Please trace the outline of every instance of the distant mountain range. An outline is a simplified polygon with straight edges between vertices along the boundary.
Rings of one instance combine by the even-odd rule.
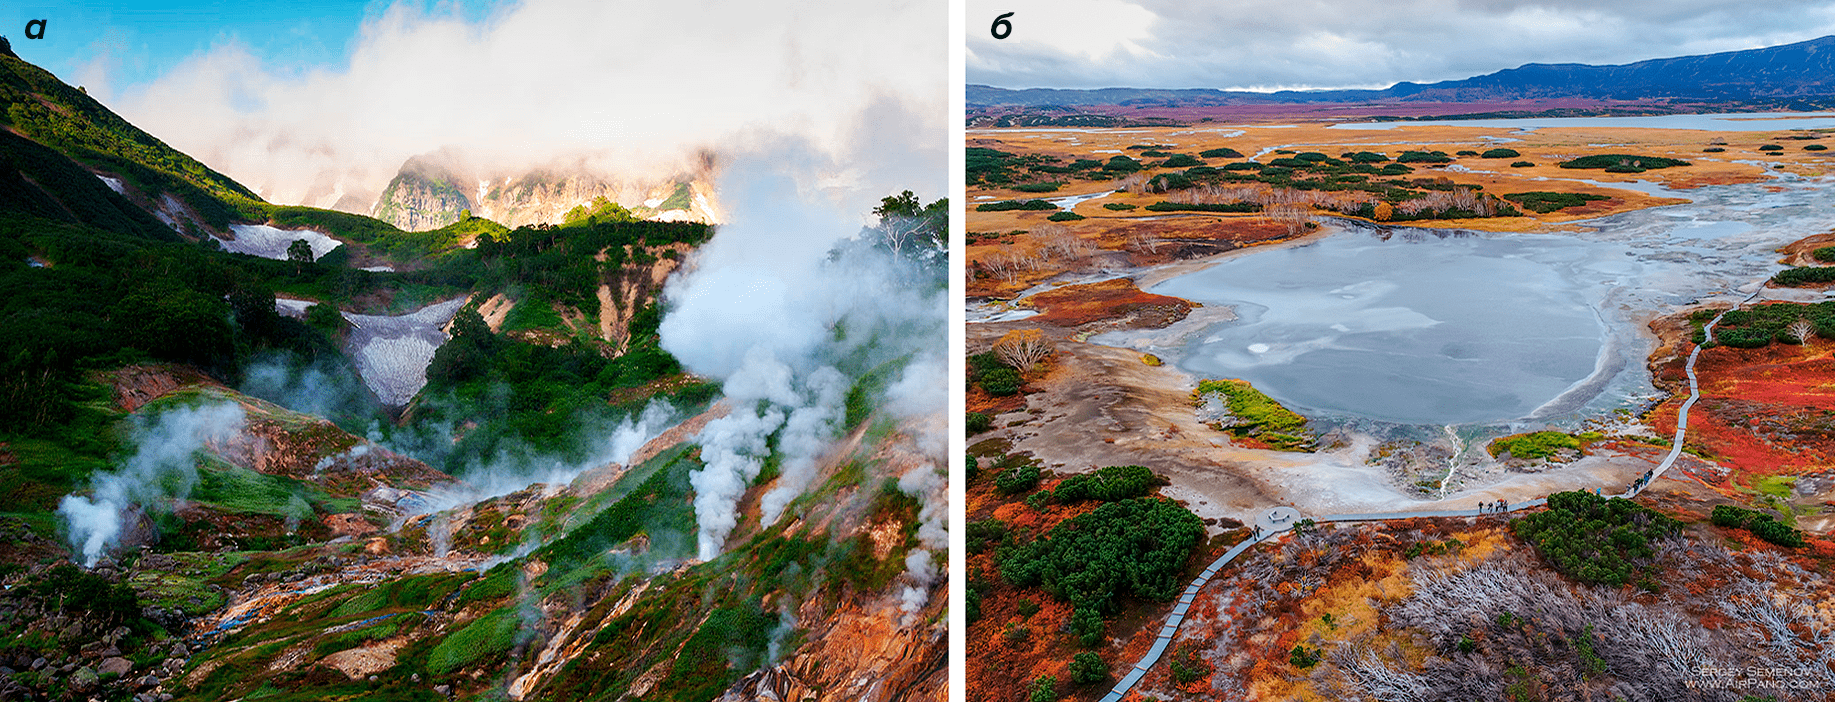
[[[1493,102],[1571,98],[1598,100],[1649,100],[1671,102],[1757,102],[1787,104],[1793,101],[1835,98],[1835,35],[1787,45],[1713,54],[1648,60],[1622,65],[1532,64],[1467,79],[1426,84],[1403,82],[1382,90],[1285,91],[1270,93],[1208,89],[1157,89],[1111,88],[1088,90],[1036,89],[1011,90],[983,85],[969,85],[966,102],[971,109],[1064,107],[1069,108],[1103,105],[1172,107],[1365,102]]]

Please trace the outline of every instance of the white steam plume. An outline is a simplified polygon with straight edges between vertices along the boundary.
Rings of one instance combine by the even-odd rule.
[[[847,170],[815,155],[799,140],[782,139],[767,151],[742,159],[722,178],[721,189],[732,218],[665,289],[666,312],[659,330],[663,347],[696,374],[721,379],[733,413],[709,423],[698,437],[705,467],[691,475],[695,489],[699,557],[715,558],[738,521],[737,501],[757,477],[776,433],[781,475],[760,503],[762,523],[773,524],[814,479],[820,458],[840,428],[846,396],[855,379],[837,369],[849,359],[855,369],[940,348],[944,342],[944,288],[915,281],[911,264],[849,238],[860,231],[865,209],[847,210],[861,199],[798,184],[835,182],[812,174]],[[865,168],[856,176],[866,181],[886,174]],[[932,411],[942,412],[941,396]]]
[[[419,513],[441,512],[457,506],[516,492],[539,483],[555,486],[564,486],[589,469],[614,463],[626,464],[634,453],[677,422],[680,412],[663,400],[653,400],[636,417],[626,417],[608,430],[584,461],[567,461],[549,453],[532,449],[499,451],[489,464],[468,466],[462,473],[462,483],[434,489],[415,511]]]
[[[948,516],[947,493],[947,481],[934,464],[923,463],[902,475],[898,482],[899,490],[918,498],[921,505],[917,535],[922,547],[909,552],[906,559],[906,576],[911,582],[900,591],[901,608],[905,615],[902,625],[910,626],[916,622],[916,616],[928,602],[929,591],[936,583],[940,575],[935,567],[932,550],[947,548],[948,540],[947,525]]]
[[[690,169],[703,148],[722,150],[739,134],[761,125],[796,132],[830,154],[842,151],[852,117],[886,94],[922,97],[921,112],[943,129],[948,80],[947,6],[933,1],[754,3],[691,0],[669,3],[603,2],[596,0],[525,0],[470,18],[465,3],[395,2],[366,20],[342,65],[308,67],[265,63],[233,40],[188,60],[149,85],[114,88],[103,74],[84,76],[89,90],[137,125],[278,203],[329,206],[364,212],[408,157],[456,146],[486,172],[520,173],[536,167],[576,167],[589,172],[636,177],[667,176]]]
[[[850,384],[847,378],[830,366],[816,369],[807,382],[809,393],[809,403],[792,411],[785,424],[779,440],[779,449],[783,454],[779,478],[771,490],[761,498],[761,522],[768,525],[776,522],[784,510],[812,481],[817,471],[817,458],[830,442],[844,413],[843,403]]]
[[[214,441],[224,441],[240,431],[247,420],[242,406],[233,402],[175,409],[161,413],[156,419],[137,418],[136,451],[117,470],[91,476],[93,496],[67,495],[61,502],[58,511],[68,528],[71,546],[82,554],[86,566],[93,566],[120,537],[124,516],[130,508],[172,498],[185,499],[196,482],[195,453]]]

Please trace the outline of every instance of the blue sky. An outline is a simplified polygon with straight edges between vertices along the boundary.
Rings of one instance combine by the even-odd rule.
[[[705,151],[734,155],[791,139],[824,168],[818,187],[866,199],[863,212],[889,192],[910,187],[929,199],[941,195],[945,171],[949,41],[946,0],[800,0],[790,3],[743,0],[355,0],[298,5],[219,0],[178,6],[145,4],[30,6],[0,12],[0,27],[21,57],[78,86],[130,122],[276,202],[364,210],[410,157],[435,156],[495,177],[544,168],[601,173],[621,180],[668,176],[698,167]],[[25,22],[35,17],[49,20],[46,40],[25,39]]]
[[[306,3],[277,3],[242,0],[218,0],[207,2],[81,2],[23,5],[0,15],[0,32],[10,40],[17,54],[72,83],[103,83],[104,93],[130,92],[149,84],[185,61],[226,45],[239,45],[274,71],[287,72],[344,65],[362,22],[392,4],[373,0],[328,0]],[[32,19],[48,20],[44,39],[26,39],[25,23]],[[489,11],[483,2],[458,3],[467,15],[480,15]]]

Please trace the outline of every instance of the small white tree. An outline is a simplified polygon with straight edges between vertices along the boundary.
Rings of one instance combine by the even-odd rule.
[[[1787,326],[1787,330],[1798,343],[1807,343],[1814,330],[1813,324],[1807,320],[1801,318]]]
[[[1013,330],[1004,335],[994,344],[993,351],[1007,364],[1023,372],[1049,355],[1052,350],[1052,346],[1039,329]]]

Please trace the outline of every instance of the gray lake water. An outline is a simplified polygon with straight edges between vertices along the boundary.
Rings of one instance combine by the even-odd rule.
[[[1202,378],[1246,378],[1271,396],[1311,416],[1410,424],[1504,424],[1529,420],[1562,421],[1641,403],[1657,395],[1644,366],[1653,342],[1644,326],[1653,315],[1666,314],[1709,297],[1740,298],[1779,268],[1775,247],[1835,227],[1835,180],[1786,178],[1773,183],[1710,187],[1680,192],[1694,202],[1583,222],[1591,231],[1574,234],[1497,234],[1414,228],[1350,228],[1303,245],[1248,253],[1150,287],[1152,292],[1235,308],[1240,319],[1200,329],[1170,347],[1147,347]],[[1099,343],[1142,344],[1112,333],[1091,339]]]

